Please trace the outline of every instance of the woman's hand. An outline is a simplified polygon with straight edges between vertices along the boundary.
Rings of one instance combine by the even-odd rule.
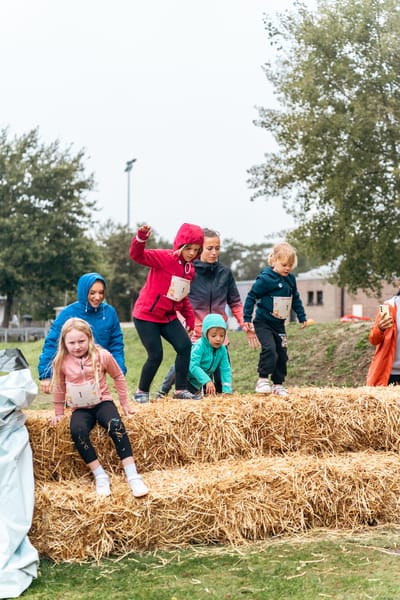
[[[380,318],[377,323],[378,326],[381,331],[384,331],[389,328],[393,325],[393,323],[391,315],[383,314]]]

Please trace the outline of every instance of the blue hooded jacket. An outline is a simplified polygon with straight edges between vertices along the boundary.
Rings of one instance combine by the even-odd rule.
[[[106,286],[105,280],[99,273],[86,273],[79,278],[77,286],[77,301],[65,307],[53,322],[44,342],[38,365],[39,379],[50,379],[52,374],[52,363],[57,351],[59,337],[63,324],[71,317],[80,318],[88,322],[92,330],[95,342],[110,352],[118,363],[125,375],[126,369],[124,358],[124,347],[123,336],[119,320],[115,309],[104,301],[95,309],[88,301],[89,290],[96,281],[100,281]]]
[[[218,348],[213,348],[210,344],[207,338],[207,331],[213,327],[218,327],[222,328],[226,331],[227,327],[224,319],[220,314],[210,313],[204,319],[202,325],[202,337],[193,344],[191,351],[191,356],[189,369],[188,380],[195,389],[199,389],[204,385],[211,381],[211,376],[219,366],[221,376],[222,388],[222,393],[232,393],[232,373],[227,350],[225,344]]]

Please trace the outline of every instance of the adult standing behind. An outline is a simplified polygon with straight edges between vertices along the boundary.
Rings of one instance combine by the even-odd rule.
[[[400,385],[400,344],[398,332],[400,331],[400,289],[398,294],[384,303],[388,308],[388,313],[384,312],[378,311],[374,324],[369,335],[369,342],[376,347],[375,353],[373,357],[368,371],[367,380],[367,386],[375,386]]]
[[[220,234],[213,229],[203,228],[204,243],[202,252],[199,259],[194,260],[193,264],[195,269],[196,276],[190,288],[189,299],[195,314],[195,327],[191,339],[193,343],[202,338],[202,324],[205,317],[211,313],[221,315],[227,322],[226,305],[230,308],[240,327],[243,328],[243,304],[231,269],[219,262],[219,257],[221,246]],[[168,394],[174,380],[174,370],[172,366],[166,376],[160,390],[157,395],[160,398]],[[222,385],[218,368],[214,374],[214,381],[217,393],[222,393]],[[247,332],[249,345],[256,348],[259,344],[254,331]],[[223,342],[228,349],[228,335]]]
[[[124,344],[122,331],[116,311],[113,307],[105,302],[106,283],[104,277],[97,272],[83,274],[79,279],[77,286],[77,300],[64,308],[53,322],[45,340],[39,360],[38,368],[41,390],[45,393],[50,393],[52,370],[52,362],[56,354],[60,335],[62,327],[67,320],[72,317],[80,318],[88,322],[91,327],[96,344],[100,345],[111,353],[125,376],[126,370],[124,355]]]
[[[193,331],[195,322],[193,310],[188,299],[191,284],[195,276],[193,261],[201,252],[204,239],[203,231],[199,226],[185,222],[176,234],[172,249],[146,249],[145,246],[151,232],[150,226],[144,225],[139,228],[131,243],[130,256],[134,261],[150,268],[146,281],[133,308],[133,320],[140,339],[147,352],[147,359],[142,369],[139,381],[139,386],[134,396],[135,400],[142,403],[149,401],[150,386],[163,359],[162,337],[172,345],[176,353],[175,367],[176,371],[176,382],[174,398],[181,399],[193,399],[194,397],[187,389],[187,378],[190,359],[191,343],[188,335]],[[178,310],[185,318],[185,328],[182,324],[177,315]]]

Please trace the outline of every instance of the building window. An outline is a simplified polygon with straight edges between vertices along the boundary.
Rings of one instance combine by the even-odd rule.
[[[317,305],[323,305],[323,291],[317,291]]]
[[[310,305],[314,305],[314,292],[312,291],[308,291],[307,294],[307,305],[312,306]]]

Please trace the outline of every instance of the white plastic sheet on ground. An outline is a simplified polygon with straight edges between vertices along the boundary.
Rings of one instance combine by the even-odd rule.
[[[30,371],[18,350],[0,350],[0,371],[4,372],[13,368],[17,369],[0,376],[0,598],[16,598],[26,590],[37,575],[39,560],[38,553],[29,540],[28,535],[32,522],[34,503],[34,484],[32,456],[28,433],[25,424],[25,417],[21,409],[29,407],[37,393],[37,386],[33,380]]]

